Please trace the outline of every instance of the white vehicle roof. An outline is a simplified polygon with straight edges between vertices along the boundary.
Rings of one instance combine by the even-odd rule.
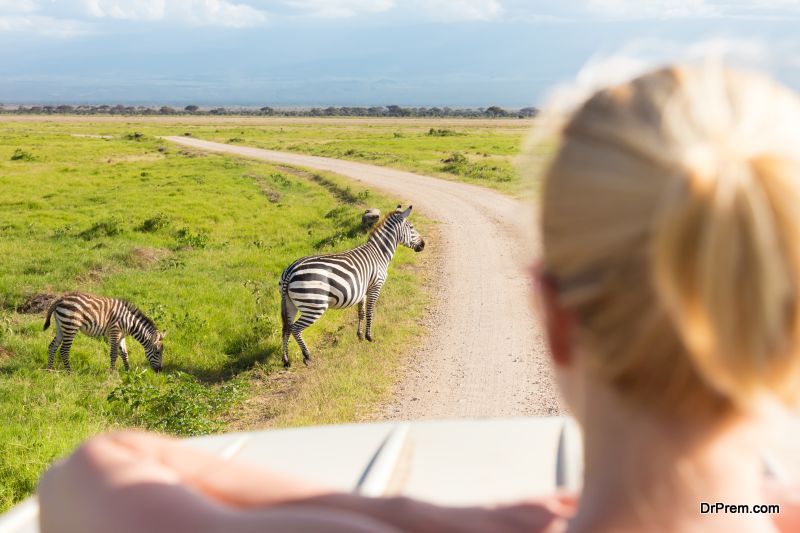
[[[582,473],[581,444],[578,426],[568,417],[528,418],[400,422],[322,426],[218,435],[187,439],[187,443],[228,459],[251,464],[324,484],[336,489],[371,496],[405,495],[444,505],[483,505],[546,496],[559,489],[578,489]],[[786,481],[800,470],[800,459],[796,451],[797,428],[793,427],[764,457],[767,474]],[[34,496],[0,517],[0,533],[38,533],[38,506]]]

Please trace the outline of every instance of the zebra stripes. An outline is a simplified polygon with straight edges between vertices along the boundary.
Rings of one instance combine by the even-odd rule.
[[[158,373],[162,367],[163,339],[166,333],[158,332],[154,323],[138,309],[127,301],[80,293],[70,293],[61,297],[50,306],[43,329],[47,330],[50,324],[51,316],[55,317],[56,335],[49,347],[48,360],[48,370],[53,368],[55,353],[60,347],[60,355],[66,370],[70,372],[69,353],[73,340],[79,331],[93,337],[106,336],[110,345],[110,369],[114,370],[118,353],[121,355],[125,369],[129,369],[128,354],[124,338],[130,334],[142,345],[151,367]]]
[[[302,332],[322,316],[328,308],[345,308],[358,304],[358,318],[357,337],[362,340],[361,326],[366,317],[365,338],[372,342],[372,324],[376,302],[386,278],[389,264],[398,245],[401,244],[418,252],[422,251],[425,245],[424,240],[408,220],[412,207],[403,211],[398,204],[396,211],[390,214],[376,225],[365,244],[351,250],[341,253],[305,257],[297,260],[285,269],[281,276],[279,283],[281,294],[281,312],[283,327],[283,363],[285,367],[291,366],[288,356],[289,335],[294,337],[302,352],[305,364],[309,364],[311,359],[309,351],[302,337]],[[294,318],[299,310],[300,316],[295,322]]]

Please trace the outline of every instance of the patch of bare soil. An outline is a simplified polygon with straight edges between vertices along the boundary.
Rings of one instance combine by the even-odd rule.
[[[246,400],[242,406],[231,412],[223,419],[230,431],[249,431],[271,427],[274,423],[275,418],[281,414],[280,406],[291,400],[293,393],[296,389],[295,385],[303,378],[301,373],[285,370],[270,372],[262,369],[258,369],[252,372],[251,384],[256,393]]]
[[[168,249],[141,247],[133,247],[127,254],[124,261],[129,265],[138,268],[146,268],[150,267],[172,254]]]
[[[37,314],[46,312],[51,304],[59,295],[48,293],[37,293],[27,298],[18,308],[18,312],[24,314]]]
[[[101,264],[93,266],[87,271],[78,275],[75,281],[79,284],[92,283],[96,283],[102,280],[103,278],[112,273],[117,269],[109,265]]]
[[[264,177],[256,174],[247,174],[246,177],[253,179],[259,187],[262,194],[267,197],[268,201],[271,203],[278,203],[281,199],[281,193],[272,187],[267,181]]]

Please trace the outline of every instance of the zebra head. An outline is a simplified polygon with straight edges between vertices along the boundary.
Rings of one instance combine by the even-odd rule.
[[[400,219],[400,223],[398,227],[398,243],[412,249],[417,252],[421,252],[425,246],[425,242],[419,233],[408,219],[411,213],[412,207],[410,205],[404,212],[399,204],[395,212],[395,216],[399,215]]]
[[[166,335],[166,331],[164,332],[154,331],[148,340],[147,344],[144,346],[146,355],[151,367],[155,372],[159,372],[162,370],[163,350],[163,340]]]

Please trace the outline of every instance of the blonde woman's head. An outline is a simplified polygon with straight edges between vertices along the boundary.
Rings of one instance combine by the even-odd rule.
[[[542,213],[545,270],[560,304],[573,317],[575,342],[583,348],[589,374],[607,383],[630,403],[667,417],[705,419],[753,409],[768,397],[794,405],[800,396],[800,104],[796,95],[764,77],[714,65],[663,68],[624,84],[599,91],[584,103],[564,126],[560,146],[545,173]]]

